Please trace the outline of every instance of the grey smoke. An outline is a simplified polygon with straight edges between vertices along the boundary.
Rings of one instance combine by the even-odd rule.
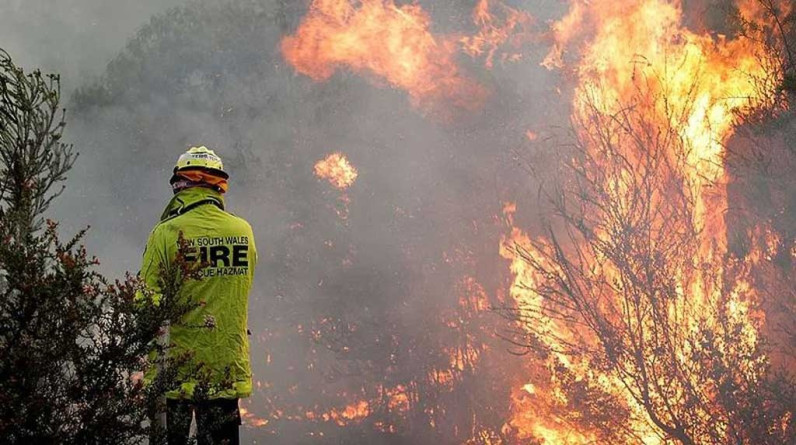
[[[272,406],[324,406],[339,390],[355,396],[365,386],[380,382],[387,386],[425,377],[427,363],[447,366],[435,333],[441,330],[439,312],[457,307],[454,284],[464,275],[474,275],[492,295],[503,282],[505,268],[497,254],[501,225],[495,221],[504,200],[518,200],[526,215],[534,214],[535,186],[514,154],[526,146],[525,129],[540,131],[561,119],[566,100],[551,93],[557,76],[538,66],[543,49],[531,49],[525,61],[485,71],[477,61],[462,59],[464,69],[493,92],[484,109],[451,123],[442,123],[412,108],[405,93],[378,85],[343,70],[322,84],[299,75],[283,61],[277,47],[282,36],[296,29],[308,2],[268,0],[186,1],[13,0],[0,11],[0,44],[22,65],[62,73],[69,109],[67,136],[82,154],[52,215],[63,222],[64,235],[92,224],[87,240],[89,251],[100,258],[102,271],[113,276],[138,269],[142,248],[170,193],[168,180],[174,160],[188,146],[201,143],[218,150],[233,175],[228,200],[229,210],[248,219],[254,227],[260,258],[250,312],[255,379],[271,387],[256,393],[250,407],[263,418]],[[348,219],[338,217],[342,194],[312,176],[312,165],[331,151],[342,151],[361,172],[349,192]],[[473,1],[421,1],[433,16],[435,33],[468,28]],[[299,425],[275,422],[281,443],[329,443],[309,438]],[[326,316],[337,326],[319,344],[296,334],[299,324],[306,332]],[[556,2],[516,2],[543,19],[562,10]],[[441,427],[437,438],[426,437],[417,424],[411,436],[447,443],[456,439]],[[363,438],[343,429],[325,440],[355,443]],[[499,407],[508,404],[507,394],[498,392],[490,402]],[[70,94],[85,87],[99,87],[99,93]],[[475,405],[452,402],[458,410],[475,409]],[[248,438],[269,436],[258,430],[246,432]],[[350,332],[341,329],[352,324],[359,328]]]
[[[145,24],[152,15],[185,3],[187,0],[147,0],[125,1],[83,0],[4,0],[0,6],[0,45],[11,54],[17,64],[24,67],[36,67],[48,72],[53,71],[61,73],[67,93],[84,82],[85,77],[100,76],[106,64],[123,46],[132,33]]]

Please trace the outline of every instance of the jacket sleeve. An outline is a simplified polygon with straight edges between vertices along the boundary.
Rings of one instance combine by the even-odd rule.
[[[161,283],[161,272],[166,265],[166,256],[165,247],[157,226],[151,233],[149,237],[144,251],[142,264],[139,273],[139,277],[145,290],[138,293],[136,299],[141,302],[149,301],[156,305],[160,302],[162,294]]]

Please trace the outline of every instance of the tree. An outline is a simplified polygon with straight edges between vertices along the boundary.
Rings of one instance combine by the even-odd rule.
[[[58,237],[56,222],[42,219],[50,204],[61,192],[66,176],[76,157],[71,146],[61,142],[65,124],[64,111],[60,109],[60,83],[57,75],[42,75],[38,70],[28,74],[15,65],[7,53],[0,49],[0,240],[0,434],[6,443],[44,443],[73,444],[141,442],[152,430],[144,420],[156,409],[156,400],[173,376],[168,372],[161,373],[153,384],[146,387],[130,378],[136,372],[146,367],[153,340],[166,321],[178,317],[186,308],[172,299],[177,280],[164,283],[164,296],[159,306],[143,305],[136,301],[136,294],[142,289],[132,276],[112,282],[93,270],[98,263],[80,244],[85,231],[64,242]]]
[[[556,216],[546,225],[546,236],[535,240],[514,237],[504,246],[527,266],[518,285],[524,295],[513,315],[528,329],[525,343],[551,360],[561,382],[573,401],[573,419],[582,416],[593,421],[605,441],[633,444],[648,430],[666,440],[687,444],[786,443],[796,435],[787,414],[792,409],[793,381],[771,379],[767,344],[756,336],[759,329],[751,296],[735,285],[744,275],[733,268],[735,260],[705,253],[705,235],[714,229],[694,225],[698,187],[688,175],[687,157],[681,155],[676,125],[658,132],[657,122],[631,106],[614,115],[590,102],[590,122],[580,122],[593,138],[576,143],[576,158],[567,167],[572,173],[565,186],[550,194]],[[624,421],[602,410],[618,406],[624,411]],[[585,404],[576,394],[580,390],[588,391]]]
[[[793,180],[770,175],[757,198],[736,199],[744,193],[734,192],[727,156],[710,156],[709,144],[727,142],[716,128],[730,121],[714,118],[718,125],[688,132],[700,115],[694,112],[709,66],[691,70],[675,48],[666,52],[666,67],[641,59],[619,95],[609,76],[588,82],[576,94],[573,147],[566,154],[558,186],[545,189],[553,210],[541,237],[533,238],[517,231],[502,247],[518,275],[513,290],[519,305],[508,313],[524,327],[519,341],[548,364],[568,412],[561,417],[587,429],[601,443],[638,443],[654,438],[666,443],[697,444],[778,444],[796,441],[793,369],[774,359],[788,343],[775,340],[766,323],[793,322],[793,311],[777,315],[772,300],[792,304]],[[775,42],[758,55],[763,76],[747,73],[755,89],[762,91],[750,105],[721,105],[713,110],[734,109],[732,127],[753,132],[769,142],[746,152],[746,159],[731,150],[723,151],[737,165],[757,156],[761,165],[778,172],[781,165],[793,165],[788,151],[794,147],[776,135],[792,116],[787,82],[793,71],[792,50],[781,27],[770,33],[758,25],[745,31]],[[741,209],[751,215],[769,215],[750,218],[745,243],[733,242],[728,222]],[[751,168],[738,189],[765,177],[765,171]],[[671,66],[676,66],[685,84],[679,84]],[[700,140],[692,135],[709,135],[711,141]],[[711,104],[732,99],[717,97]]]

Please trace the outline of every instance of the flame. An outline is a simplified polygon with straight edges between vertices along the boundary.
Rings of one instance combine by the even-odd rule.
[[[683,247],[674,263],[680,265],[671,279],[678,290],[664,310],[666,319],[680,322],[674,364],[702,373],[711,363],[693,363],[699,351],[685,339],[697,338],[706,324],[723,333],[723,323],[734,326],[734,344],[712,339],[722,354],[740,358],[731,364],[753,382],[762,377],[761,358],[754,358],[764,317],[757,308],[756,292],[744,278],[745,267],[728,261],[724,211],[727,207],[724,145],[733,133],[737,115],[768,94],[751,80],[765,78],[761,44],[750,39],[696,34],[683,26],[680,3],[657,0],[618,2],[607,0],[575,0],[565,17],[551,26],[555,44],[543,64],[549,68],[574,66],[578,84],[574,91],[573,116],[587,160],[580,172],[583,178],[603,185],[599,194],[614,214],[586,202],[581,212],[595,227],[590,242],[609,246],[638,206],[637,186],[652,177],[654,191],[645,198],[655,213],[648,215],[653,245],[666,230],[695,234],[695,245]],[[672,436],[649,419],[649,413],[628,388],[617,369],[595,367],[588,357],[575,354],[573,344],[585,351],[607,347],[584,327],[594,320],[580,318],[575,309],[553,305],[543,293],[557,282],[593,286],[582,291],[593,298],[596,310],[621,329],[650,333],[649,318],[623,320],[621,294],[627,285],[627,273],[611,262],[609,254],[580,239],[571,248],[544,237],[536,238],[513,226],[513,203],[504,209],[511,231],[501,242],[500,255],[509,260],[513,281],[509,292],[523,315],[523,325],[548,353],[541,368],[531,366],[535,379],[521,383],[513,394],[514,414],[507,424],[523,439],[533,438],[545,444],[581,444],[629,439],[608,439],[590,423],[579,420],[579,400],[568,397],[573,381],[585,390],[612,401],[635,443],[665,443]],[[696,415],[703,434],[727,435],[732,427],[717,407],[710,405]],[[574,278],[556,259],[560,248],[576,251],[583,276]],[[667,380],[655,397],[678,399],[689,389]],[[710,379],[691,381],[707,399],[718,390]],[[704,264],[714,268],[709,276],[698,271]],[[736,275],[735,282],[723,281],[728,272]],[[655,364],[654,355],[637,359]],[[655,339],[643,337],[644,344],[655,344]],[[628,134],[643,135],[637,139],[622,136]],[[649,160],[650,153],[663,163]],[[755,11],[742,5],[741,11]]]
[[[452,113],[448,108],[473,111],[480,108],[488,95],[487,89],[462,71],[456,61],[457,55],[462,52],[474,58],[484,57],[484,66],[492,68],[497,57],[503,62],[512,62],[522,59],[521,45],[537,39],[531,28],[535,20],[527,13],[510,7],[500,1],[479,0],[472,13],[472,19],[477,28],[475,35],[436,35],[431,32],[430,18],[423,8],[415,3],[398,6],[391,0],[314,0],[296,33],[283,39],[281,46],[284,57],[298,72],[318,81],[327,81],[339,68],[347,68],[356,73],[369,77],[375,85],[385,84],[408,92],[413,106],[447,117]]]
[[[324,415],[324,419],[331,419],[340,426],[346,426],[348,423],[361,421],[362,419],[367,418],[370,414],[369,402],[362,400],[348,405],[341,410],[333,409]]]
[[[285,37],[281,45],[284,57],[298,72],[318,81],[326,81],[340,68],[345,67],[356,73],[369,76],[374,83],[384,82],[409,94],[412,104],[420,108],[432,111],[442,105],[471,110],[478,108],[486,97],[486,89],[462,73],[455,60],[455,56],[459,49],[454,36],[437,36],[430,32],[430,16],[417,4],[398,6],[391,0],[313,0],[307,15],[294,35]]]
[[[603,196],[620,216],[632,214],[639,201],[632,188],[647,174],[658,175],[647,204],[660,212],[650,219],[651,234],[671,230],[697,234],[693,245],[680,246],[670,280],[677,292],[659,308],[680,334],[672,363],[703,372],[710,363],[691,364],[694,356],[704,353],[696,341],[705,324],[733,326],[732,341],[717,339],[712,344],[718,354],[741,358],[731,363],[752,383],[761,377],[764,359],[752,358],[767,317],[759,310],[754,280],[748,278],[749,265],[728,253],[724,216],[728,200],[724,145],[733,134],[737,116],[768,93],[749,80],[764,78],[760,43],[745,38],[710,35],[685,28],[679,1],[645,0],[618,2],[606,0],[571,0],[568,14],[551,25],[552,48],[542,64],[550,69],[563,68],[575,75],[572,116],[585,155],[599,168],[581,171],[586,178],[601,181]],[[500,242],[500,255],[509,261],[512,283],[495,297],[523,311],[522,328],[542,354],[512,372],[511,413],[501,431],[472,419],[472,443],[590,444],[595,443],[672,443],[672,436],[651,420],[642,402],[630,392],[617,369],[578,351],[602,350],[605,346],[570,309],[546,317],[553,309],[540,290],[568,273],[556,260],[555,240],[515,227],[516,203],[505,203],[503,217],[510,229]],[[530,31],[533,17],[496,0],[478,0],[472,13],[473,35],[433,33],[429,14],[416,2],[396,2],[392,0],[314,0],[296,32],[282,41],[283,56],[296,71],[320,83],[340,71],[354,72],[375,84],[405,91],[416,108],[437,113],[443,108],[478,109],[486,99],[488,90],[461,69],[456,59],[463,54],[482,61],[486,68],[522,57],[521,45],[536,38]],[[268,418],[321,422],[342,426],[366,424],[382,432],[396,433],[404,425],[383,413],[412,417],[420,405],[433,429],[440,426],[445,406],[424,406],[419,391],[454,394],[454,387],[496,362],[487,345],[472,336],[476,322],[493,308],[486,290],[474,277],[465,276],[457,286],[458,305],[439,319],[459,340],[442,347],[449,359],[424,369],[425,377],[384,388],[380,383],[365,384],[353,397],[341,392],[332,406],[276,410]],[[611,262],[610,254],[581,244],[583,239],[562,245],[562,254],[583,253],[584,277],[592,286],[585,294],[597,297],[596,311],[619,317],[620,295],[627,273]],[[356,181],[357,171],[341,153],[334,153],[315,164],[315,175],[344,191]],[[721,438],[710,443],[729,443],[730,417],[710,406],[696,415],[693,423],[707,426]],[[780,243],[776,233],[763,229],[756,235],[764,248],[751,254],[748,261],[771,261]],[[592,239],[608,245],[627,221],[615,217],[599,220]],[[654,396],[676,400],[690,389],[658,378],[654,383],[663,388]],[[766,15],[756,2],[740,1],[740,14],[759,21]],[[693,380],[698,391],[710,400],[722,389],[715,382]],[[588,402],[610,406],[611,421],[589,417]],[[650,321],[615,321],[628,331],[649,329]],[[645,157],[653,152],[669,169],[653,170]],[[627,133],[662,135],[665,140],[622,138]],[[538,132],[529,130],[523,136],[536,145],[542,141]],[[599,209],[585,205],[585,217],[602,218]],[[774,428],[787,429],[793,413],[786,414]],[[638,362],[654,361],[657,351],[646,351]],[[639,336],[643,343],[655,344],[648,331]],[[618,159],[641,169],[616,168]],[[600,423],[613,425],[618,432],[606,434]],[[686,202],[678,207],[670,202],[678,196]],[[654,236],[649,251],[659,253]],[[568,163],[582,166],[574,156]],[[460,263],[446,255],[445,262]]]
[[[258,428],[266,426],[269,422],[268,420],[260,418],[251,413],[247,408],[242,406],[240,409],[240,414],[242,419],[244,423],[247,427],[251,427]]]
[[[661,108],[667,106],[686,114],[673,113],[668,124],[682,128],[680,136],[685,138],[688,146],[680,153],[672,154],[687,156],[690,169],[687,174],[696,198],[694,225],[717,235],[712,240],[724,247],[726,243],[719,212],[709,212],[719,209],[726,200],[726,193],[721,185],[712,198],[702,190],[722,180],[724,160],[723,144],[731,134],[735,120],[733,114],[736,110],[746,107],[758,93],[749,78],[765,76],[764,69],[758,57],[760,50],[755,42],[745,39],[728,40],[721,37],[716,41],[708,35],[696,35],[681,26],[681,11],[678,3],[650,0],[627,5],[620,2],[603,1],[590,3],[578,2],[570,14],[562,22],[570,29],[590,29],[599,26],[591,43],[584,53],[577,69],[581,83],[575,94],[575,112],[584,117],[590,114],[588,101],[596,101],[596,107],[606,112],[617,109],[620,103],[634,96],[642,78],[648,95],[666,94],[666,101],[638,105],[652,108],[644,112],[661,118],[667,112]],[[558,49],[568,45],[574,36],[567,32],[561,32]],[[692,87],[698,81],[698,90]],[[714,198],[716,203],[707,203]]]
[[[342,427],[363,422],[373,414],[373,407],[379,405],[379,399],[374,400],[360,399],[347,404],[340,408],[333,408],[319,414],[313,411],[308,411],[304,413],[304,419],[315,421],[321,420],[325,422],[332,422]],[[409,398],[406,388],[402,385],[397,385],[389,389],[381,387],[379,392],[386,396],[387,401],[386,406],[388,412],[399,414],[405,414],[409,409]],[[381,425],[388,430],[391,429],[391,425]]]
[[[315,174],[318,178],[325,179],[333,186],[341,190],[346,190],[355,182],[358,176],[358,170],[352,166],[344,155],[338,152],[330,154],[326,157],[315,164],[314,169]]]
[[[530,28],[533,24],[533,19],[530,14],[510,7],[501,2],[486,0],[480,0],[473,11],[472,16],[473,21],[480,28],[476,35],[463,37],[461,41],[464,52],[474,57],[485,55],[485,64],[487,68],[493,67],[496,54],[501,47],[508,42],[509,46],[515,51],[504,52],[500,57],[502,61],[515,61],[521,59],[522,55],[518,50],[522,45],[535,37]],[[497,9],[498,13],[492,13],[493,9]]]

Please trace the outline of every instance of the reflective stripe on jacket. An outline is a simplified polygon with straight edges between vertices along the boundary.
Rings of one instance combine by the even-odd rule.
[[[170,354],[177,356],[190,354],[191,360],[180,372],[180,387],[168,392],[167,398],[192,398],[197,381],[193,376],[188,376],[188,369],[200,366],[209,374],[211,386],[210,398],[242,398],[251,395],[252,385],[247,328],[248,296],[252,285],[257,256],[252,229],[245,220],[224,211],[224,201],[221,194],[208,188],[194,187],[179,192],[172,198],[148,239],[140,274],[146,285],[152,291],[155,302],[159,299],[159,280],[162,267],[174,264],[181,234],[188,248],[185,258],[203,265],[200,272],[201,278],[185,280],[180,287],[178,298],[189,299],[196,307],[177,322],[172,322],[169,331]],[[153,378],[150,372],[146,380]]]

